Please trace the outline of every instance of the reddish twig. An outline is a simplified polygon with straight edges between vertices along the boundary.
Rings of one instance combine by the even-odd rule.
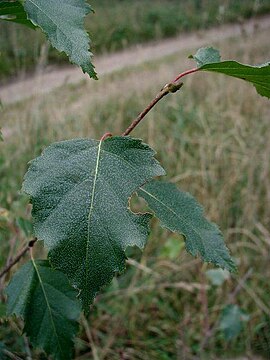
[[[140,122],[151,109],[164,97],[169,93],[173,93],[177,91],[182,87],[183,83],[175,82],[174,83],[166,84],[163,88],[156,96],[140,114],[135,118],[127,129],[123,132],[122,136],[126,136],[130,134],[130,133]]]
[[[109,137],[112,137],[112,134],[110,132],[106,132],[101,138],[100,141],[103,141]]]
[[[163,88],[156,96],[148,105],[132,122],[127,129],[123,132],[122,136],[126,136],[130,134],[130,133],[141,121],[150,110],[164,97],[169,93],[173,93],[177,91],[182,87],[183,83],[178,81],[182,78],[187,75],[197,72],[200,69],[196,68],[195,68],[188,70],[179,74],[171,83],[165,85]]]
[[[19,261],[25,254],[26,253],[32,248],[37,240],[36,238],[28,242],[28,244],[24,247],[21,250],[15,257],[15,258],[8,262],[0,272],[0,278],[2,278],[15,264],[19,262]]]
[[[196,68],[194,68],[189,70],[188,70],[179,74],[173,81],[173,83],[177,82],[178,80],[185,76],[198,71],[200,69]]]

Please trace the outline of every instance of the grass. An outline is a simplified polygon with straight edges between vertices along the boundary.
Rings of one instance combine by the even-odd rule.
[[[183,32],[207,28],[211,26],[234,21],[241,21],[246,18],[270,12],[270,4],[268,0],[255,1],[251,0],[218,0],[214,1],[198,0],[184,0],[179,7],[179,0],[160,0],[156,1],[144,0],[92,0],[91,3],[96,13],[88,16],[86,22],[86,26],[93,40],[92,45],[95,54],[118,50],[134,44],[144,43],[150,40],[157,40],[170,37]],[[2,22],[0,26],[0,81],[8,80],[9,76],[22,76],[29,70],[33,71],[34,66],[37,70],[48,64],[67,63],[67,58],[48,46],[45,38],[40,31],[34,31],[15,24]]]
[[[269,297],[270,201],[270,164],[269,160],[270,146],[269,101],[258,96],[254,88],[238,80],[212,74],[195,74],[186,80],[182,91],[168,97],[158,104],[133,134],[151,145],[157,152],[157,156],[167,171],[167,177],[184,190],[191,192],[205,207],[208,218],[218,223],[224,234],[226,241],[239,266],[239,274],[231,276],[221,287],[212,286],[205,273],[211,266],[203,265],[199,259],[194,259],[184,251],[182,245],[175,250],[172,244],[183,244],[183,239],[162,229],[153,221],[150,239],[143,255],[131,248],[133,261],[129,261],[126,273],[116,279],[97,298],[87,322],[82,321],[80,335],[76,341],[76,359],[130,359],[134,360],[201,359],[212,359],[247,354],[253,359],[256,353],[269,359],[270,348],[269,343],[270,316]],[[29,218],[30,207],[26,206],[27,200],[19,192],[27,161],[38,155],[51,142],[69,138],[80,137],[100,138],[104,132],[109,131],[116,135],[121,133],[166,82],[190,64],[185,57],[191,52],[187,50],[161,60],[105,76],[99,82],[85,81],[79,85],[65,86],[45,96],[33,98],[23,103],[8,106],[2,111],[0,123],[5,140],[0,146],[0,202],[2,209],[0,240],[1,253],[0,258],[2,265],[7,255],[20,247],[27,235],[16,226],[16,217]],[[256,34],[248,38],[244,36],[217,44],[225,58],[234,58],[245,63],[263,63],[269,54],[269,31],[257,30]],[[228,342],[218,327],[222,311],[228,303],[236,304],[250,316],[239,336]],[[1,322],[0,335],[10,350],[25,358],[29,347],[26,341],[18,336],[19,321],[10,320]],[[34,359],[47,359],[44,355],[30,349]],[[37,254],[42,254],[41,248],[36,248]],[[215,329],[209,338],[209,329]]]

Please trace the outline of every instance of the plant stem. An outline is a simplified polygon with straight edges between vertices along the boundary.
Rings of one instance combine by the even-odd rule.
[[[174,83],[166,84],[164,87],[139,115],[134,119],[127,129],[123,132],[122,136],[126,136],[130,134],[130,133],[141,121],[150,110],[164,97],[169,93],[173,93],[179,90],[183,85],[183,83],[176,82],[172,82]]]
[[[100,141],[103,141],[109,137],[112,137],[112,134],[109,132],[108,132],[104,133],[105,134],[101,137]]]
[[[0,279],[17,263],[18,263],[21,258],[32,248],[37,240],[36,238],[28,242],[28,244],[24,247],[21,250],[15,257],[15,258],[11,260],[11,261],[6,264],[0,272]]]
[[[177,82],[179,79],[185,76],[198,71],[200,69],[196,68],[194,68],[189,70],[188,70],[181,73],[173,80],[173,83]]]
[[[182,77],[196,72],[200,69],[196,68],[192,68],[179,74],[171,83],[165,85],[163,88],[156,96],[147,106],[132,122],[127,129],[123,132],[122,136],[126,136],[130,134],[130,132],[134,130],[134,129],[141,121],[150,110],[164,97],[169,93],[173,93],[179,90],[183,85],[183,83],[178,81],[182,78]]]

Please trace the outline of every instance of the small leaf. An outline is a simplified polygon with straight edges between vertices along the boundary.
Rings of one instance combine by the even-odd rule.
[[[160,220],[163,226],[172,231],[177,232],[185,236],[186,245],[186,249],[194,256],[200,255],[204,261],[213,263],[218,266],[233,271],[235,270],[235,265],[226,247],[221,233],[217,226],[206,219],[203,215],[203,209],[191,195],[185,192],[178,190],[175,185],[168,183],[157,181],[152,181],[140,188],[138,195],[144,198],[147,202],[149,206]]]
[[[154,151],[137,139],[126,137],[112,137],[102,141],[86,139],[78,139],[56,143],[47,148],[40,157],[32,161],[23,185],[23,190],[28,194],[33,205],[34,231],[37,238],[44,241],[49,250],[49,257],[54,267],[66,273],[74,286],[80,290],[79,296],[82,301],[85,312],[89,312],[89,306],[101,287],[109,283],[117,272],[122,272],[125,268],[125,251],[128,246],[136,246],[142,249],[145,245],[149,230],[150,214],[135,214],[128,209],[128,200],[136,189],[148,180],[156,176],[164,174],[164,171],[154,158]]]
[[[218,50],[211,47],[207,47],[209,48],[201,48],[197,51],[195,55],[190,55],[189,58],[191,58],[195,60],[197,64],[198,67],[200,67],[206,64],[215,63],[220,62],[220,54]]]
[[[3,143],[4,139],[3,141],[3,136],[0,128],[0,141],[2,141]]]
[[[219,329],[223,331],[225,339],[227,340],[231,340],[237,336],[238,336],[241,331],[243,327],[243,323],[248,321],[249,320],[249,316],[245,313],[236,305],[230,304],[223,309],[219,326]]]
[[[79,303],[76,298],[76,291],[72,288],[64,274],[58,271],[51,269],[48,261],[42,260],[35,261],[33,260],[24,265],[14,276],[8,286],[6,291],[8,296],[7,311],[9,315],[13,314],[24,319],[24,331],[27,335],[34,346],[41,348],[48,354],[59,360],[67,360],[72,358],[73,340],[78,330],[78,325],[77,321],[80,314],[80,308]]]
[[[210,281],[213,285],[217,286],[221,286],[224,282],[230,278],[230,275],[228,271],[223,269],[211,269],[206,271],[206,276]]]
[[[24,0],[24,8],[32,22],[40,27],[47,36],[53,47],[54,47],[61,52],[64,51],[68,56],[71,62],[76,64],[82,68],[83,72],[88,73],[90,77],[97,79],[96,73],[93,65],[91,61],[92,54],[89,50],[89,46],[90,40],[88,35],[84,28],[84,19],[86,15],[92,11],[90,5],[84,0],[29,0]]]
[[[18,1],[12,1],[14,2],[6,1],[0,1],[0,20],[4,20],[13,22],[18,23],[34,29],[37,27],[27,18],[27,15],[24,9],[22,4]]]
[[[238,78],[244,80],[253,84],[260,95],[270,98],[270,62],[261,65],[255,66],[247,65],[234,61],[218,61],[213,62],[213,60],[218,58],[218,51],[211,48],[203,48],[198,50],[197,54],[193,56],[197,63],[199,71],[208,71],[220,73],[230,76]],[[216,51],[216,55],[214,55],[214,51]],[[208,62],[207,59],[211,59]]]

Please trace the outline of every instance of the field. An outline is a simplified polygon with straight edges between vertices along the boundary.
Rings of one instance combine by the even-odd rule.
[[[205,28],[229,22],[237,22],[241,23],[244,19],[270,12],[270,5],[269,0],[261,0],[257,1],[251,0],[214,0],[187,0],[183,1],[175,0],[160,0],[156,1],[146,0],[95,0],[90,1],[95,13],[86,17],[86,26],[93,40],[92,47],[95,54],[106,53],[125,48],[133,44],[143,43],[150,40],[155,40],[171,37],[177,34]],[[23,76],[28,72],[38,71],[48,65],[67,63],[66,57],[49,47],[45,38],[40,31],[33,31],[15,24],[2,22],[0,24],[0,82],[8,82],[9,76]]]
[[[126,273],[116,279],[97,298],[88,319],[83,318],[79,336],[76,340],[76,359],[111,360],[228,359],[243,354],[254,360],[256,355],[270,359],[270,270],[269,265],[270,243],[270,149],[269,100],[258,96],[252,87],[238,80],[210,74],[195,74],[185,81],[182,91],[163,99],[132,134],[151,145],[157,152],[157,156],[167,171],[167,178],[196,197],[204,207],[208,218],[217,223],[224,234],[226,242],[238,264],[238,274],[226,276],[222,285],[214,285],[215,279],[208,270],[213,268],[187,254],[184,249],[184,240],[152,223],[152,232],[143,255],[135,249],[129,249],[133,260],[129,260]],[[115,135],[121,134],[131,121],[167,82],[180,72],[192,66],[187,56],[197,49],[187,49],[158,61],[150,61],[142,65],[103,76],[98,82],[84,81],[77,85],[66,85],[45,96],[38,96],[21,103],[4,106],[1,113],[0,126],[4,128],[4,142],[0,144],[0,267],[4,264],[7,256],[16,252],[31,233],[30,212],[26,197],[19,192],[27,162],[37,156],[51,142],[78,137],[100,138],[106,130]],[[261,63],[270,58],[269,29],[262,30],[258,27],[251,36],[242,35],[214,45],[220,49],[224,58],[234,58],[244,63]],[[22,323],[11,319],[0,322],[0,341],[23,359],[46,359],[44,354],[32,350],[26,338],[19,336]],[[237,305],[241,311],[242,330],[230,340],[220,328],[220,320],[229,305]],[[37,246],[36,255],[44,256],[41,246]],[[134,201],[133,208],[145,206]]]

